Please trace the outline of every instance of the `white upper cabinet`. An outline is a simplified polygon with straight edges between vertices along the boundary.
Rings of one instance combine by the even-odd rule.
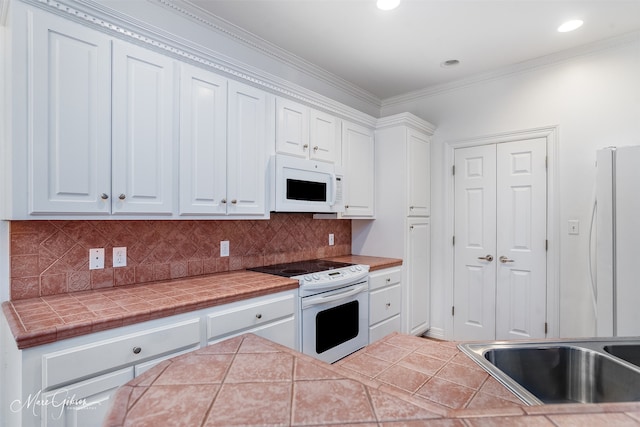
[[[175,62],[170,58],[137,46],[114,40],[113,53],[112,135],[113,176],[112,181],[112,210],[113,214],[130,213],[173,214],[173,185],[177,178],[173,165],[175,142],[173,130],[174,112]]]
[[[430,216],[430,142],[428,136],[412,129],[407,129],[407,166],[408,170],[407,199],[407,216]]]
[[[342,130],[342,161],[345,179],[344,199],[345,203],[345,211],[342,216],[347,218],[354,217],[374,217],[374,193],[375,189],[374,168],[374,132],[362,126],[343,121]]]
[[[276,103],[277,115],[276,148],[277,153],[287,154],[302,158],[340,163],[340,120],[335,117],[283,98],[277,98]]]
[[[227,79],[205,70],[182,63],[181,70],[180,119],[180,215],[215,214],[226,214],[227,140]]]
[[[263,91],[235,81],[229,81],[228,97],[227,190],[228,213],[235,215],[269,215],[266,206],[266,179],[268,166],[267,145],[268,135],[273,135],[269,130],[269,122],[273,120],[273,99]]]
[[[32,62],[28,73],[32,78],[33,89],[28,94],[28,102],[33,108],[31,128],[33,136],[29,154],[30,196],[28,210],[30,214],[43,214],[61,212],[76,214],[110,213],[111,173],[111,128],[110,124],[111,88],[111,50],[109,38],[102,34],[51,15],[39,13],[34,15],[34,25],[30,28],[33,45]]]

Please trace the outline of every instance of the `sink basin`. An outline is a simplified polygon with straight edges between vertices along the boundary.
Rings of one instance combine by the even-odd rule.
[[[504,342],[459,344],[460,349],[521,399],[525,404],[532,405],[559,403],[591,403],[640,401],[640,344],[617,344],[611,341],[596,341],[536,342]]]
[[[604,349],[607,353],[640,367],[640,344],[615,344],[605,346]]]

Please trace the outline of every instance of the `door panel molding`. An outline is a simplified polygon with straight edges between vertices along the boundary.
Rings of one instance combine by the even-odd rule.
[[[455,148],[461,148],[540,138],[545,138],[547,147],[547,239],[548,243],[547,258],[547,295],[546,299],[547,313],[546,317],[548,326],[547,338],[559,337],[559,282],[559,245],[560,239],[559,204],[559,175],[558,164],[559,142],[558,138],[559,130],[557,125],[512,131],[463,139],[444,141],[443,151],[445,164],[449,165],[443,181],[445,185],[444,199],[445,203],[444,216],[444,222],[445,236],[449,236],[445,241],[451,242],[451,238],[454,234],[454,187],[455,183],[451,167],[454,163]],[[443,294],[445,307],[454,307],[454,246],[450,245],[448,249],[444,269],[445,288]],[[454,317],[448,314],[443,321],[444,330],[442,338],[450,340],[454,338]]]

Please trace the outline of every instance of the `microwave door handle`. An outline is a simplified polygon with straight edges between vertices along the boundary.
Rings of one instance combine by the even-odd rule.
[[[337,178],[335,173],[331,173],[332,185],[332,198],[330,204],[331,208],[332,207],[334,206],[336,202],[337,182]]]

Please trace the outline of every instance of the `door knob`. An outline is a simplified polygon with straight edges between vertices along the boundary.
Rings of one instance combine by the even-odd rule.
[[[500,262],[503,263],[515,262],[516,261],[505,256],[501,256],[499,259]]]
[[[493,259],[494,259],[492,255],[489,254],[483,257],[478,257],[479,260],[485,260],[489,262],[493,261]]]

